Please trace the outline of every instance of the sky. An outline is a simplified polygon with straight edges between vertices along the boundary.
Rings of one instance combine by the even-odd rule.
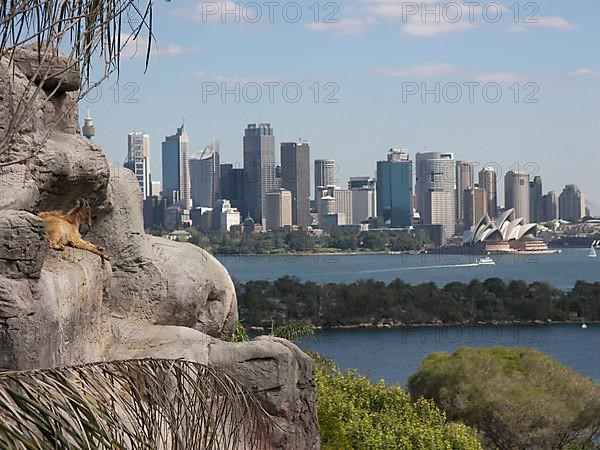
[[[148,69],[144,70],[146,36],[125,48],[119,77],[113,76],[81,102],[81,115],[89,108],[96,124],[96,139],[112,163],[122,164],[127,154],[127,133],[141,129],[150,135],[152,179],[161,180],[160,152],[162,140],[184,122],[193,152],[200,150],[214,138],[220,140],[221,160],[242,166],[242,135],[247,123],[268,122],[273,126],[278,151],[280,142],[304,139],[311,141],[311,158],[334,158],[338,165],[338,184],[344,186],[350,176],[374,175],[377,160],[385,159],[389,147],[407,148],[411,155],[427,150],[454,152],[457,159],[474,160],[479,167],[494,163],[502,176],[509,170],[524,170],[543,177],[544,191],[560,191],[565,184],[577,184],[591,202],[600,206],[600,51],[600,3],[594,0],[522,2],[408,2],[387,0],[323,1],[205,2],[186,0],[155,2],[153,29],[155,39]]]

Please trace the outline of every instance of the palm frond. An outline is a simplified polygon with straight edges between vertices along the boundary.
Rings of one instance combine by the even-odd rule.
[[[13,449],[95,449],[168,450],[268,449],[274,423],[252,394],[222,371],[196,363],[182,360],[144,359],[89,364],[73,367],[0,373],[0,448]]]

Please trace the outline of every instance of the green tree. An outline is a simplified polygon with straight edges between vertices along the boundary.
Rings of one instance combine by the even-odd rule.
[[[504,450],[537,449],[595,448],[594,443],[600,434],[600,387],[591,380],[537,351],[524,348],[507,348],[477,349],[461,348],[452,355],[444,353],[433,353],[423,361],[418,371],[409,378],[408,387],[414,399],[422,398],[433,399],[437,405],[446,411],[449,419],[459,421],[476,428],[482,433],[482,441],[487,448]]]
[[[373,384],[365,377],[353,371],[342,373],[332,362],[317,356],[316,378],[318,401],[318,415],[321,434],[321,449],[326,450],[391,450],[402,449],[425,450],[437,449],[456,450],[471,450],[482,449],[473,430],[461,424],[448,423],[444,414],[431,401],[420,399],[415,402],[411,400],[410,395],[397,386],[387,386],[383,381]]]

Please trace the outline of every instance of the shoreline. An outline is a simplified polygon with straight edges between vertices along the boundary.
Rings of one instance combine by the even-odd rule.
[[[426,328],[459,327],[473,327],[496,326],[541,326],[564,325],[593,325],[600,324],[600,321],[583,321],[579,320],[575,321],[547,321],[537,320],[533,321],[511,320],[506,321],[470,322],[438,323],[400,324],[391,324],[387,323],[377,324],[366,323],[350,325],[322,326],[312,326],[315,331],[349,330],[362,329],[403,329]],[[247,331],[254,332],[263,332],[268,330],[268,328],[262,327],[250,326]],[[304,325],[312,325],[299,322]]]

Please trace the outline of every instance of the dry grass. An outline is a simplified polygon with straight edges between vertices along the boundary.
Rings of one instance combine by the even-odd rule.
[[[145,359],[89,364],[75,367],[0,373],[0,449],[106,449],[235,450],[240,449],[257,450],[270,448],[268,443],[274,426],[269,416],[254,397],[240,384],[221,371],[188,361],[179,360]]]

